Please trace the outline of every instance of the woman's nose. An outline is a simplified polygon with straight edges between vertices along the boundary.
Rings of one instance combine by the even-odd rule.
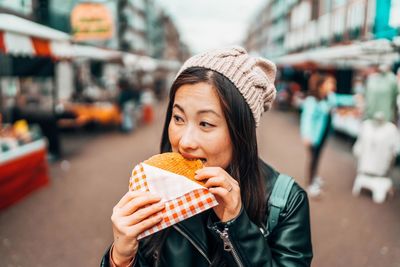
[[[198,147],[198,143],[196,139],[196,133],[194,127],[190,126],[187,126],[183,131],[180,139],[179,144],[182,149],[188,150],[188,149],[192,150],[197,148]]]

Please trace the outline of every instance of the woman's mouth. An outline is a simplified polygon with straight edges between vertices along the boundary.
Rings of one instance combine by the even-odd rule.
[[[181,153],[182,156],[187,159],[192,160],[201,160],[204,165],[207,161],[207,159],[205,158],[203,158],[192,155],[184,153]]]

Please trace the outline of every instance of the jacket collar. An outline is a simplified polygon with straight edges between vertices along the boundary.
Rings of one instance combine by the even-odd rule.
[[[175,225],[193,240],[203,251],[207,253],[208,251],[208,247],[206,242],[207,238],[206,228],[206,224],[209,213],[209,211],[207,211],[189,218]]]
[[[189,218],[175,225],[176,228],[178,228],[177,231],[182,231],[186,238],[190,238],[189,242],[194,242],[202,251],[208,255],[207,236],[207,221],[210,214],[210,210],[209,210],[202,213]],[[279,173],[260,159],[259,163],[262,175],[265,180],[265,187],[266,191],[265,193],[267,202],[274,184]]]

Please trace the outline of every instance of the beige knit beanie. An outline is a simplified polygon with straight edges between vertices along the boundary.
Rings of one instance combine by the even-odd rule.
[[[228,78],[238,89],[251,109],[257,126],[259,125],[261,116],[263,112],[269,110],[276,95],[276,91],[274,83],[276,72],[276,65],[270,61],[260,57],[256,58],[249,55],[244,48],[236,46],[230,48],[214,50],[196,55],[188,59],[181,68],[176,77],[177,77],[185,70],[191,67],[203,67],[217,72]]]

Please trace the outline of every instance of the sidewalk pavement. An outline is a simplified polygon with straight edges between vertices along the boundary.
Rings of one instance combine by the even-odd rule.
[[[155,122],[151,125],[142,127],[132,134],[122,134],[118,132],[82,132],[70,133],[62,138],[66,153],[64,160],[51,164],[51,181],[50,185],[33,193],[22,201],[0,213],[0,256],[3,266],[56,266],[60,267],[81,266],[98,266],[103,253],[112,241],[112,235],[110,218],[113,207],[128,189],[128,181],[132,168],[139,162],[158,152],[165,106],[160,105],[157,109]],[[356,198],[351,195],[351,189],[355,174],[355,161],[351,153],[351,144],[338,138],[331,138],[322,157],[320,173],[326,180],[325,191],[321,200],[310,200],[311,210],[312,233],[315,257],[313,263],[314,267],[361,266],[400,267],[400,214],[399,210],[400,194],[396,195],[383,204],[375,204],[367,192]],[[276,111],[271,111],[264,116],[258,132],[260,156],[278,170],[293,176],[300,184],[304,186],[303,175],[305,160],[305,152],[300,140],[298,126],[298,118],[295,114]],[[400,177],[397,172],[396,182]]]

